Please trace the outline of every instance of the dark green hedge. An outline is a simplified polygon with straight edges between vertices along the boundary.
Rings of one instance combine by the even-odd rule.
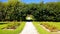
[[[27,4],[16,1],[14,2],[4,2],[6,3],[0,2],[0,21],[16,21],[14,20],[19,21],[23,21],[21,20],[25,21],[26,20],[26,16],[29,15],[33,15],[34,19],[38,21],[60,21],[60,2],[56,2],[44,3],[42,2],[38,4],[30,3],[32,4]]]

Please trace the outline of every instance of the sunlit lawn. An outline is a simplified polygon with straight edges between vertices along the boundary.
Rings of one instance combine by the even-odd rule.
[[[19,34],[22,30],[24,28],[25,22],[20,22],[20,25],[14,30],[7,30],[7,29],[5,30],[1,29],[7,26],[8,24],[12,24],[13,22],[11,22],[7,23],[9,22],[5,23],[3,22],[5,24],[1,24],[2,22],[0,22],[0,30],[0,34]],[[14,22],[16,23],[17,23],[19,22]]]
[[[49,32],[40,26],[42,23],[46,24],[46,23],[52,26],[49,28],[53,28],[53,26],[56,27],[57,30],[60,30],[60,22],[33,22],[33,23],[40,34],[60,34],[60,33],[56,32]]]

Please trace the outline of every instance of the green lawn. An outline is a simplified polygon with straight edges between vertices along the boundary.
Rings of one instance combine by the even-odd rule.
[[[22,30],[24,28],[25,22],[21,22],[21,24],[15,30],[3,30],[1,29],[2,28],[8,25],[9,23],[8,24],[2,24],[2,25],[0,24],[0,34],[19,34]],[[10,22],[11,23],[11,22]],[[12,23],[13,23],[13,22]],[[17,22],[16,22],[17,23]]]
[[[60,22],[56,22],[52,23],[54,22],[49,22],[49,24],[53,26],[54,25],[56,27],[58,27],[56,28],[60,30]]]
[[[40,26],[41,23],[47,23],[52,26],[55,25],[53,26],[58,27],[56,28],[60,30],[60,22],[33,22],[33,24],[34,24],[36,28],[39,33],[40,34],[60,34],[60,33],[54,32],[49,32]]]

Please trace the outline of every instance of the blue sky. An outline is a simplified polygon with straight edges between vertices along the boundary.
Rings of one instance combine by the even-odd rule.
[[[21,0],[22,2],[27,3],[38,3],[42,1],[47,2],[56,2],[58,0]],[[2,2],[7,2],[9,0],[0,0]]]
[[[7,2],[7,0],[0,0],[2,2]]]
[[[58,0],[21,0],[22,2],[27,3],[32,3],[30,2],[34,3],[38,3],[42,1],[46,2],[44,3],[49,2],[56,2]]]

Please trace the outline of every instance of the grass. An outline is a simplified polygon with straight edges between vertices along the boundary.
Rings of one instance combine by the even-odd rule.
[[[14,30],[2,30],[1,28],[7,25],[7,24],[0,25],[0,34],[19,34],[22,30],[24,28],[25,22],[21,22],[20,26]]]
[[[36,28],[39,33],[40,34],[60,34],[60,33],[56,32],[49,32],[40,26],[41,23],[48,23],[50,25],[52,26],[50,27],[55,26],[59,31],[60,29],[60,22],[33,22],[33,24],[34,24]]]
[[[39,33],[40,34],[51,34],[51,33],[42,28],[39,24],[41,23],[37,22],[33,22],[33,24],[34,24],[36,28]]]
[[[60,29],[60,22],[41,22],[46,24],[51,26],[49,27],[56,27],[59,31]]]

